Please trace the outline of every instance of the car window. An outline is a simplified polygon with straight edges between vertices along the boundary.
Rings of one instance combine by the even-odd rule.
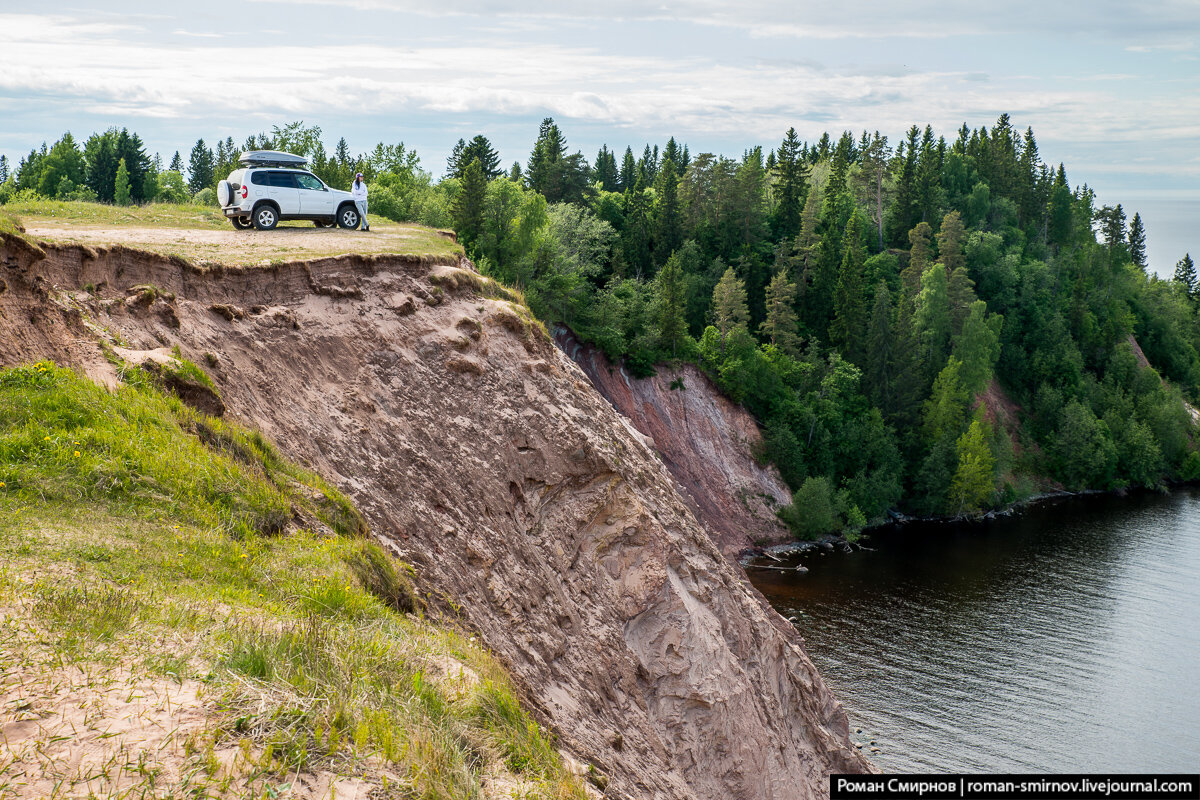
[[[269,185],[269,181],[268,179],[269,173],[261,171],[256,171],[251,174],[251,183],[255,185]]]
[[[324,190],[324,186],[321,181],[314,176],[309,174],[300,173],[295,176],[301,189],[304,189],[320,191]]]
[[[269,173],[269,181],[268,185],[273,187],[288,188],[296,188],[295,175],[292,173],[278,171],[273,171]]]

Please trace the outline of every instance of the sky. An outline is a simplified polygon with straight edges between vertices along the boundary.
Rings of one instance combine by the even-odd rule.
[[[32,4],[0,0],[0,151],[16,163],[29,150],[70,130],[78,139],[112,126],[129,127],[166,160],[178,149],[185,159],[196,139],[244,138],[297,119],[321,127],[328,149],[343,135],[354,153],[401,141],[419,153],[423,167],[438,176],[455,141],[483,132],[506,163],[526,162],[543,117],[554,117],[569,143],[592,160],[602,143],[619,152],[676,138],[696,154],[707,151],[738,157],[751,146],[775,147],[790,126],[809,142],[829,133],[880,131],[895,145],[913,123],[952,139],[960,126],[990,126],[1006,111],[1018,129],[1033,128],[1044,161],[1065,164],[1071,185],[1086,183],[1097,192],[1097,205],[1121,203],[1129,217],[1139,211],[1147,228],[1149,265],[1166,276],[1186,251],[1200,257],[1200,3],[1195,0],[1010,0],[1004,4],[943,0],[803,2],[696,0],[692,2],[443,0],[317,0],[228,4],[183,2],[59,3],[52,13],[31,12]]]

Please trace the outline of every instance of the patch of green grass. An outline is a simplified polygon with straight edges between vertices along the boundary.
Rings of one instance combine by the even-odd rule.
[[[24,219],[75,223],[88,225],[204,229],[223,229],[229,225],[218,207],[193,204],[153,203],[125,206],[83,201],[68,201],[26,197],[17,199],[5,205],[6,213]]]
[[[566,772],[552,738],[523,711],[511,682],[499,664],[470,637],[424,617],[411,570],[366,536],[366,523],[347,499],[316,476],[289,464],[262,435],[188,409],[147,382],[108,392],[70,371],[45,362],[0,372],[0,605],[29,613],[24,625],[57,668],[95,663],[179,680],[203,678],[218,710],[203,736],[189,740],[188,792],[221,797],[232,784],[213,753],[237,746],[254,796],[302,771],[329,770],[371,781],[375,797],[470,799],[483,796],[484,776],[498,768],[515,777],[530,800],[585,798],[580,782]],[[263,536],[261,514],[286,508],[289,535]]]

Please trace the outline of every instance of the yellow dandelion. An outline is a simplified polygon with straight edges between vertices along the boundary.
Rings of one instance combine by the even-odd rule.
[[[80,457],[81,454],[80,451],[76,450],[75,452],[74,450],[74,456],[76,457]]]
[[[51,437],[48,435],[44,437],[44,441],[51,441]]]
[[[0,482],[0,488],[4,488],[6,487],[6,483],[1,481]]]

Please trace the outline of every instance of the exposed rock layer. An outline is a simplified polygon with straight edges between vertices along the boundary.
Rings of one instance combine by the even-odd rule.
[[[691,501],[699,518],[727,554],[735,554],[749,546],[791,539],[791,535],[774,512],[791,501],[790,493],[776,469],[760,465],[753,457],[753,448],[762,438],[751,415],[725,397],[699,368],[692,364],[658,367],[656,375],[642,379],[632,378],[622,367],[612,364],[602,352],[577,340],[568,330],[560,327],[554,333],[556,344],[577,363],[595,387],[618,411],[629,418],[638,431],[649,437],[668,468]]]
[[[518,307],[478,295],[479,278],[471,269],[389,257],[331,259],[259,269],[209,273],[134,251],[45,246],[45,256],[9,240],[0,251],[0,365],[45,358],[78,365],[99,380],[115,379],[94,341],[111,331],[134,351],[178,346],[185,357],[210,369],[229,410],[341,485],[368,515],[376,535],[418,567],[424,588],[452,601],[510,669],[543,719],[557,731],[566,749],[610,776],[609,796],[660,798],[803,798],[824,796],[827,773],[870,768],[849,745],[846,717],[810,663],[794,630],[753,591],[703,530],[658,457]],[[126,300],[128,288],[148,284],[160,289],[171,312]]]

